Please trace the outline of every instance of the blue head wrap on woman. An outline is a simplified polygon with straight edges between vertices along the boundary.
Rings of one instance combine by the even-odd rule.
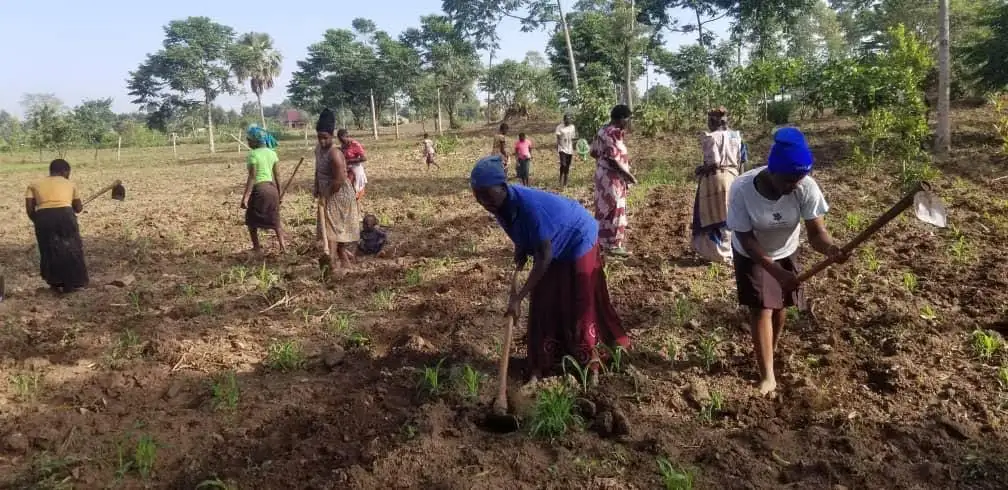
[[[478,161],[471,172],[471,186],[474,188],[483,188],[506,184],[507,180],[506,172],[503,166],[503,161],[500,155],[492,155],[483,158]]]
[[[266,130],[255,124],[249,126],[246,133],[249,140],[258,142],[261,146],[272,149],[277,147],[277,142],[273,136]]]
[[[791,175],[805,175],[811,172],[813,165],[813,156],[801,131],[792,127],[784,127],[777,130],[773,135],[774,141],[768,156],[768,166],[771,173]]]

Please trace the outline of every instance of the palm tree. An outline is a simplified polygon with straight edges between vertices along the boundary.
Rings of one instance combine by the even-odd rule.
[[[263,91],[274,88],[274,79],[279,76],[282,62],[282,55],[273,46],[273,39],[267,33],[248,32],[239,38],[235,47],[232,63],[232,70],[239,81],[243,83],[248,79],[252,92],[256,95],[261,119],[262,127],[266,127],[261,98]]]

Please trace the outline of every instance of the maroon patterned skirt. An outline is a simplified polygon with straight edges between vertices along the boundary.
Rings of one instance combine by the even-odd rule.
[[[556,261],[551,263],[544,276],[531,293],[527,342],[529,375],[542,377],[555,373],[565,356],[572,355],[583,367],[596,356],[606,358],[605,352],[597,351],[600,343],[614,349],[617,345],[629,349],[630,341],[610,300],[605,277],[600,246],[597,242],[590,251],[574,261]]]

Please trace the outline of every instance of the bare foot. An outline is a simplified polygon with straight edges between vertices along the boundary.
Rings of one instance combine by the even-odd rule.
[[[766,379],[762,381],[758,384],[758,389],[761,396],[768,396],[772,395],[775,391],[777,386],[775,379]]]

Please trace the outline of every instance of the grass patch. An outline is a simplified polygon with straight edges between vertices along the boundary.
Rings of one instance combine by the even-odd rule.
[[[583,425],[584,421],[575,411],[575,396],[567,387],[558,384],[543,389],[537,395],[530,421],[530,432],[533,437],[552,438],[561,436],[572,430],[579,428]]]
[[[275,342],[268,347],[265,364],[274,371],[287,372],[302,368],[305,362],[304,355],[300,346],[295,340],[286,340],[288,341]]]
[[[698,342],[698,352],[702,363],[706,371],[710,372],[712,368],[718,361],[718,357],[720,348],[721,340],[716,331],[710,333],[702,337]]]
[[[667,458],[658,458],[657,462],[659,473],[661,477],[663,488],[666,490],[691,490],[694,488],[695,476],[692,470],[677,467],[670,462]]]
[[[405,282],[408,287],[414,287],[420,285],[423,281],[424,278],[422,269],[419,267],[414,267],[407,270],[405,274]]]
[[[396,292],[391,289],[382,289],[373,294],[371,302],[373,308],[380,311],[389,311],[393,310],[396,296]]]
[[[152,436],[148,434],[144,434],[137,439],[131,451],[128,447],[121,443],[117,444],[117,454],[118,462],[117,466],[116,477],[120,479],[132,473],[135,473],[145,480],[149,480],[153,474],[157,456],[158,444]]]
[[[461,370],[457,371],[456,380],[456,384],[462,396],[467,399],[474,400],[478,398],[480,394],[482,385],[487,376],[474,368],[470,364],[465,364]]]
[[[867,247],[862,249],[860,254],[862,262],[868,271],[874,273],[878,272],[881,266],[881,262],[878,258],[875,249],[871,247]]]
[[[700,409],[700,418],[705,422],[710,423],[722,412],[724,404],[724,399],[722,394],[717,391],[712,391],[710,394],[710,399],[703,404]]]
[[[983,330],[979,329],[972,332],[971,343],[975,356],[982,361],[990,361],[1001,348],[1003,343],[1001,336],[996,332],[988,330]]]
[[[337,335],[344,335],[351,331],[354,315],[348,312],[340,311],[326,316],[326,326],[328,331]]]
[[[43,385],[43,377],[41,373],[27,372],[29,373],[18,373],[10,376],[10,383],[11,389],[16,398],[23,402],[27,402],[34,401],[38,397]]]
[[[919,284],[917,276],[911,271],[907,271],[903,273],[902,280],[903,285],[906,290],[911,294],[915,293],[918,288]]]
[[[444,357],[432,366],[425,366],[419,384],[421,391],[434,398],[440,394],[443,387],[442,383],[441,368],[446,359]]]
[[[229,371],[219,376],[212,382],[211,388],[213,399],[213,407],[217,410],[233,410],[237,407],[240,397],[240,389],[234,371]]]
[[[132,359],[136,354],[136,348],[140,345],[139,336],[131,329],[125,329],[116,339],[111,356],[115,360]]]
[[[359,331],[353,331],[348,334],[344,340],[344,346],[348,349],[367,349],[372,341],[363,333]]]

